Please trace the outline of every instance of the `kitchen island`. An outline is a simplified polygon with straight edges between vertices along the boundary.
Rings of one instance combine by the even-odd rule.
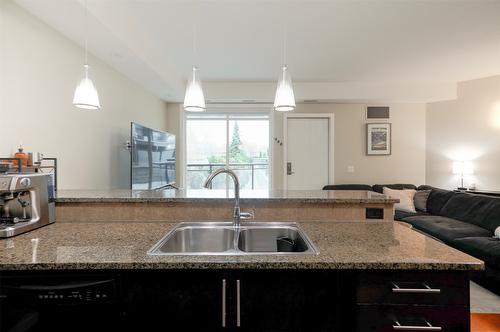
[[[104,222],[61,222],[9,239],[0,240],[0,266],[3,289],[2,301],[6,304],[21,293],[12,293],[12,289],[23,290],[33,296],[31,306],[43,303],[38,316],[43,317],[58,304],[57,310],[66,310],[59,325],[50,320],[51,331],[62,330],[81,316],[93,317],[102,325],[94,325],[94,320],[81,321],[81,326],[75,326],[75,330],[84,330],[89,326],[101,326],[102,330],[137,331],[171,330],[176,331],[392,331],[427,326],[430,331],[469,331],[469,274],[484,269],[483,262],[414,231],[404,224],[393,222],[300,222],[301,226],[320,252],[310,255],[174,256],[150,256],[146,252],[176,224],[174,222]],[[75,308],[74,301],[78,304],[78,313],[67,308]],[[13,308],[11,303],[1,308]]]
[[[234,206],[234,190],[170,190],[149,191],[133,190],[107,190],[103,191],[75,190],[62,190],[57,193],[56,204],[57,221],[145,221],[220,220],[226,220],[232,218],[232,206]],[[393,205],[400,201],[381,194],[370,191],[350,191],[346,190],[336,191],[318,190],[304,191],[268,190],[241,190],[240,194],[242,210],[254,211],[256,220],[349,221],[361,221],[371,219],[393,221]]]

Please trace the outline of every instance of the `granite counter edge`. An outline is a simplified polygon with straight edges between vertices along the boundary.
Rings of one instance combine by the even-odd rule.
[[[85,198],[77,198],[61,197],[56,199],[56,204],[81,203],[220,203],[232,202],[234,198],[113,198],[107,197]],[[242,204],[282,203],[298,203],[321,204],[394,204],[399,202],[399,199],[386,198],[356,199],[340,198],[336,199],[328,198],[240,198]]]
[[[367,263],[309,262],[240,262],[236,263],[228,262],[138,262],[118,263],[32,263],[0,264],[0,271],[17,271],[40,270],[144,270],[165,269],[169,270],[180,269],[232,269],[236,270],[247,269],[315,269],[322,270],[326,269],[337,270],[421,270],[474,272],[475,271],[484,271],[484,263],[409,263],[399,262],[381,263],[371,262]]]

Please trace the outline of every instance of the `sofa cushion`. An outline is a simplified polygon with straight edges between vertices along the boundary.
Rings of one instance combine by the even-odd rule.
[[[432,189],[427,201],[427,211],[429,214],[436,215],[440,215],[440,212],[442,208],[446,203],[455,193],[451,191],[435,188],[436,189]]]
[[[488,265],[500,270],[500,240],[492,237],[464,237],[466,238],[455,239],[452,244],[456,248],[484,261]]]
[[[372,187],[374,192],[383,193],[383,188],[386,187],[390,189],[400,190],[405,189],[412,189],[416,190],[417,189],[415,185],[411,184],[376,184]]]
[[[326,190],[355,190],[372,191],[372,187],[370,185],[360,184],[338,184],[336,185],[326,185],[321,189]]]
[[[414,196],[416,192],[415,190],[411,189],[396,190],[384,187],[383,194],[389,197],[400,200],[399,203],[394,203],[394,208],[397,212],[399,210],[413,213],[417,213],[414,204]]]
[[[442,208],[440,212],[440,215],[459,220],[474,224],[481,227],[489,229],[486,225],[483,221],[492,208],[491,201],[496,199],[490,197],[465,193],[455,193],[446,203]],[[499,211],[500,209],[500,203],[499,205]],[[495,229],[490,229],[492,231]]]
[[[423,215],[427,215],[429,214],[418,211],[415,213],[408,212],[399,210],[395,210],[394,219],[397,220],[401,221],[402,220],[405,218],[410,217]]]
[[[486,208],[488,211],[485,216],[483,220],[481,221],[482,227],[486,228],[494,232],[496,228],[500,227],[500,198],[496,197],[487,197],[491,200]]]
[[[488,230],[475,225],[454,219],[441,216],[429,215],[419,215],[417,216],[412,216],[404,218],[403,221],[410,223],[413,227],[441,240],[446,243],[451,243],[453,239],[468,237],[485,237],[492,236],[492,232]]]
[[[417,211],[427,212],[427,201],[430,194],[432,190],[417,190],[414,196],[414,204]]]
[[[438,189],[438,188],[428,185],[421,185],[419,186],[418,186],[417,190],[429,190]]]

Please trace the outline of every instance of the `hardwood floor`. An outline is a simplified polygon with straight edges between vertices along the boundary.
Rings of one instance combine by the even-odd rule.
[[[476,284],[471,281],[471,289],[470,287],[471,295],[471,332],[500,332],[500,296],[499,296]]]
[[[475,313],[471,313],[471,332],[500,332],[500,314],[493,314]]]

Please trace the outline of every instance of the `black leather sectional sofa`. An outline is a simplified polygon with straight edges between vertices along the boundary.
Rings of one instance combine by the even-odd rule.
[[[474,279],[482,284],[500,294],[500,239],[493,237],[495,229],[500,226],[500,198],[445,190],[427,186],[416,187],[410,184],[398,184],[396,185],[376,185],[371,187],[373,191],[382,192],[384,187],[395,189],[401,189],[405,188],[423,190],[431,190],[427,202],[427,211],[417,211],[417,213],[411,213],[400,211],[395,211],[395,219],[412,225],[413,229],[424,233],[441,241],[450,246],[483,260],[486,266],[486,272]],[[343,189],[349,189],[345,184]]]

